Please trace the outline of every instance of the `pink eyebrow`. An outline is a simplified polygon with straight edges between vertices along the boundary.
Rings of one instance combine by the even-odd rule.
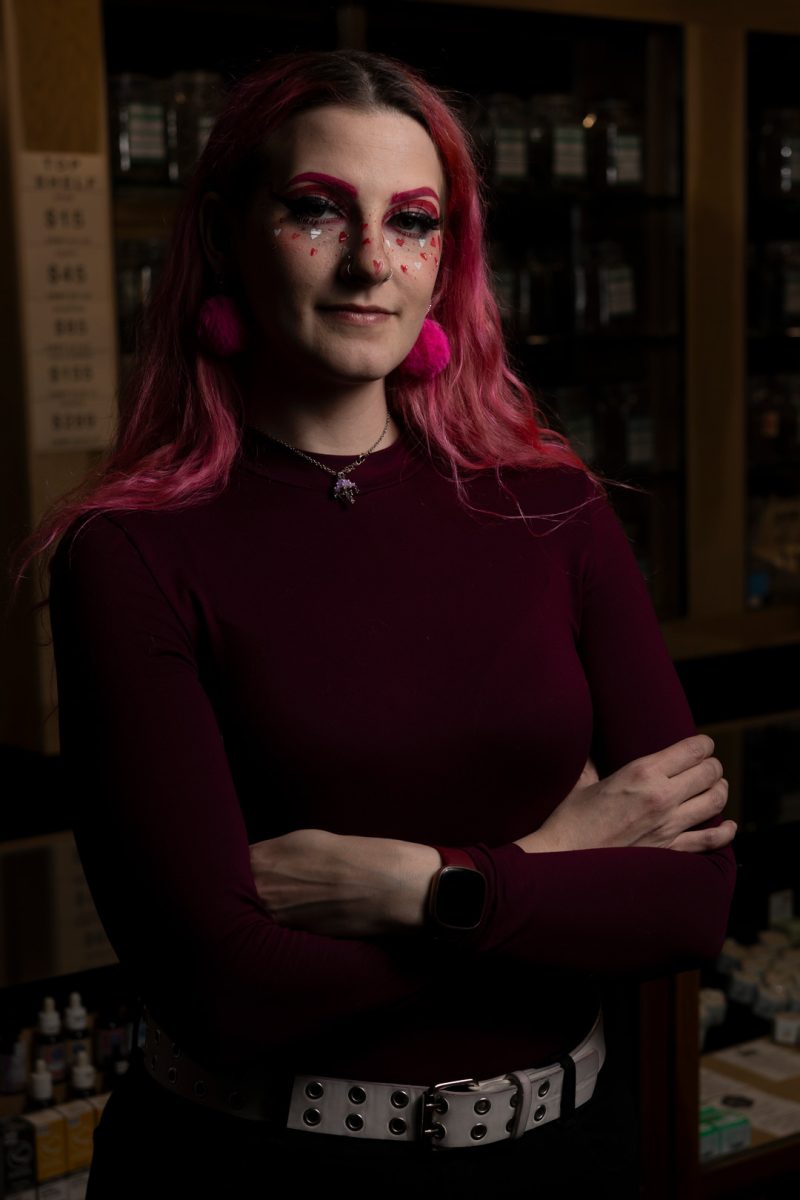
[[[288,187],[301,182],[314,182],[327,184],[345,192],[353,196],[357,196],[357,189],[350,184],[344,181],[322,173],[309,172],[300,174],[292,178],[286,185]]]
[[[432,197],[439,203],[439,196],[433,189],[427,188],[421,188],[392,194],[391,203],[394,203],[412,199],[427,195]]]

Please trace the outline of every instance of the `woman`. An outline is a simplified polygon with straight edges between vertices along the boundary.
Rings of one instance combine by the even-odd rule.
[[[197,165],[149,313],[136,373],[121,400],[118,439],[89,492],[57,511],[43,545],[62,535],[52,565],[50,605],[58,679],[61,752],[76,781],[74,827],[87,878],[110,940],[145,998],[146,1049],[112,1096],[97,1129],[89,1197],[140,1195],[144,1187],[214,1196],[347,1179],[400,1195],[412,1184],[440,1184],[474,1196],[522,1177],[636,1195],[632,1105],[607,1063],[600,1008],[603,982],[693,967],[716,953],[724,935],[734,878],[733,822],[720,820],[727,789],[711,740],[697,734],[631,549],[597,480],[560,436],[544,427],[530,395],[508,367],[484,257],[480,189],[463,128],[441,95],[405,66],[375,54],[339,52],[278,58],[234,88]]]

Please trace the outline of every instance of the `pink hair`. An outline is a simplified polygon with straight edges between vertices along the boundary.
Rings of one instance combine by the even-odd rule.
[[[201,201],[210,190],[219,193],[234,212],[244,212],[263,174],[263,139],[296,114],[322,105],[341,104],[361,109],[396,109],[419,121],[436,145],[445,171],[447,197],[440,271],[431,313],[449,335],[452,353],[448,367],[435,379],[421,382],[394,372],[386,380],[388,401],[426,443],[429,451],[447,459],[460,500],[469,506],[460,472],[493,469],[504,490],[499,468],[572,465],[600,483],[561,434],[547,427],[528,388],[509,367],[497,303],[491,289],[484,242],[484,196],[466,131],[445,96],[407,66],[386,56],[356,50],[281,55],[233,86],[197,163],[178,213],[163,271],[144,311],[135,364],[121,393],[114,440],[106,457],[50,509],[13,555],[23,560],[14,578],[15,595],[29,561],[53,547],[70,524],[88,510],[173,509],[191,506],[224,491],[240,448],[245,415],[234,360],[206,357],[197,343],[198,314],[204,299],[215,291],[214,279],[202,247],[198,217]]]

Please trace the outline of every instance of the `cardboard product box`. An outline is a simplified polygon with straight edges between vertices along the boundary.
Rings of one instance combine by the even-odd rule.
[[[765,1145],[800,1133],[800,1047],[778,1044],[767,1036],[701,1056],[701,1120],[720,1131],[725,1154]]]
[[[5,1200],[12,1197],[16,1200],[37,1200],[35,1132],[31,1124],[19,1116],[8,1116],[0,1120],[0,1194]]]
[[[70,1200],[69,1185],[68,1177],[60,1177],[39,1186],[37,1193],[38,1200]]]
[[[39,1197],[43,1196],[42,1185],[63,1178],[68,1172],[67,1153],[67,1127],[64,1115],[53,1107],[36,1112],[26,1113],[21,1119],[33,1126],[35,1142],[36,1180],[39,1190]],[[66,1200],[66,1189],[63,1194]]]
[[[735,1153],[751,1147],[752,1143],[752,1127],[750,1121],[744,1116],[740,1116],[732,1113],[722,1115],[713,1124],[720,1134],[720,1155]]]
[[[68,1195],[68,1200],[85,1200],[88,1185],[89,1173],[89,1168],[72,1173],[67,1177]]]
[[[92,1106],[94,1119],[95,1128],[100,1120],[100,1118],[111,1093],[110,1091],[106,1091],[87,1098],[87,1102]]]
[[[719,1133],[711,1123],[701,1123],[699,1132],[700,1134],[700,1161],[703,1162],[719,1157],[720,1137]]]
[[[90,1166],[93,1152],[93,1134],[95,1126],[95,1109],[86,1099],[75,1099],[54,1108],[63,1116],[66,1127],[66,1144],[67,1172],[73,1172]]]

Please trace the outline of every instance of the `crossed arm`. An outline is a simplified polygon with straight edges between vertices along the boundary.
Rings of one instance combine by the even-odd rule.
[[[441,864],[439,853],[431,846],[401,840],[334,834],[323,830],[303,829],[249,847],[255,885],[266,910],[279,925],[337,937],[363,937],[413,933],[424,927],[426,903],[432,879]],[[540,828],[513,843],[529,854],[632,846],[668,849],[691,854],[723,849],[733,840],[735,823],[718,819],[727,799],[728,787],[711,738],[698,734],[630,764],[601,781],[590,759],[575,787]],[[704,822],[717,822],[704,829],[692,828]]]

